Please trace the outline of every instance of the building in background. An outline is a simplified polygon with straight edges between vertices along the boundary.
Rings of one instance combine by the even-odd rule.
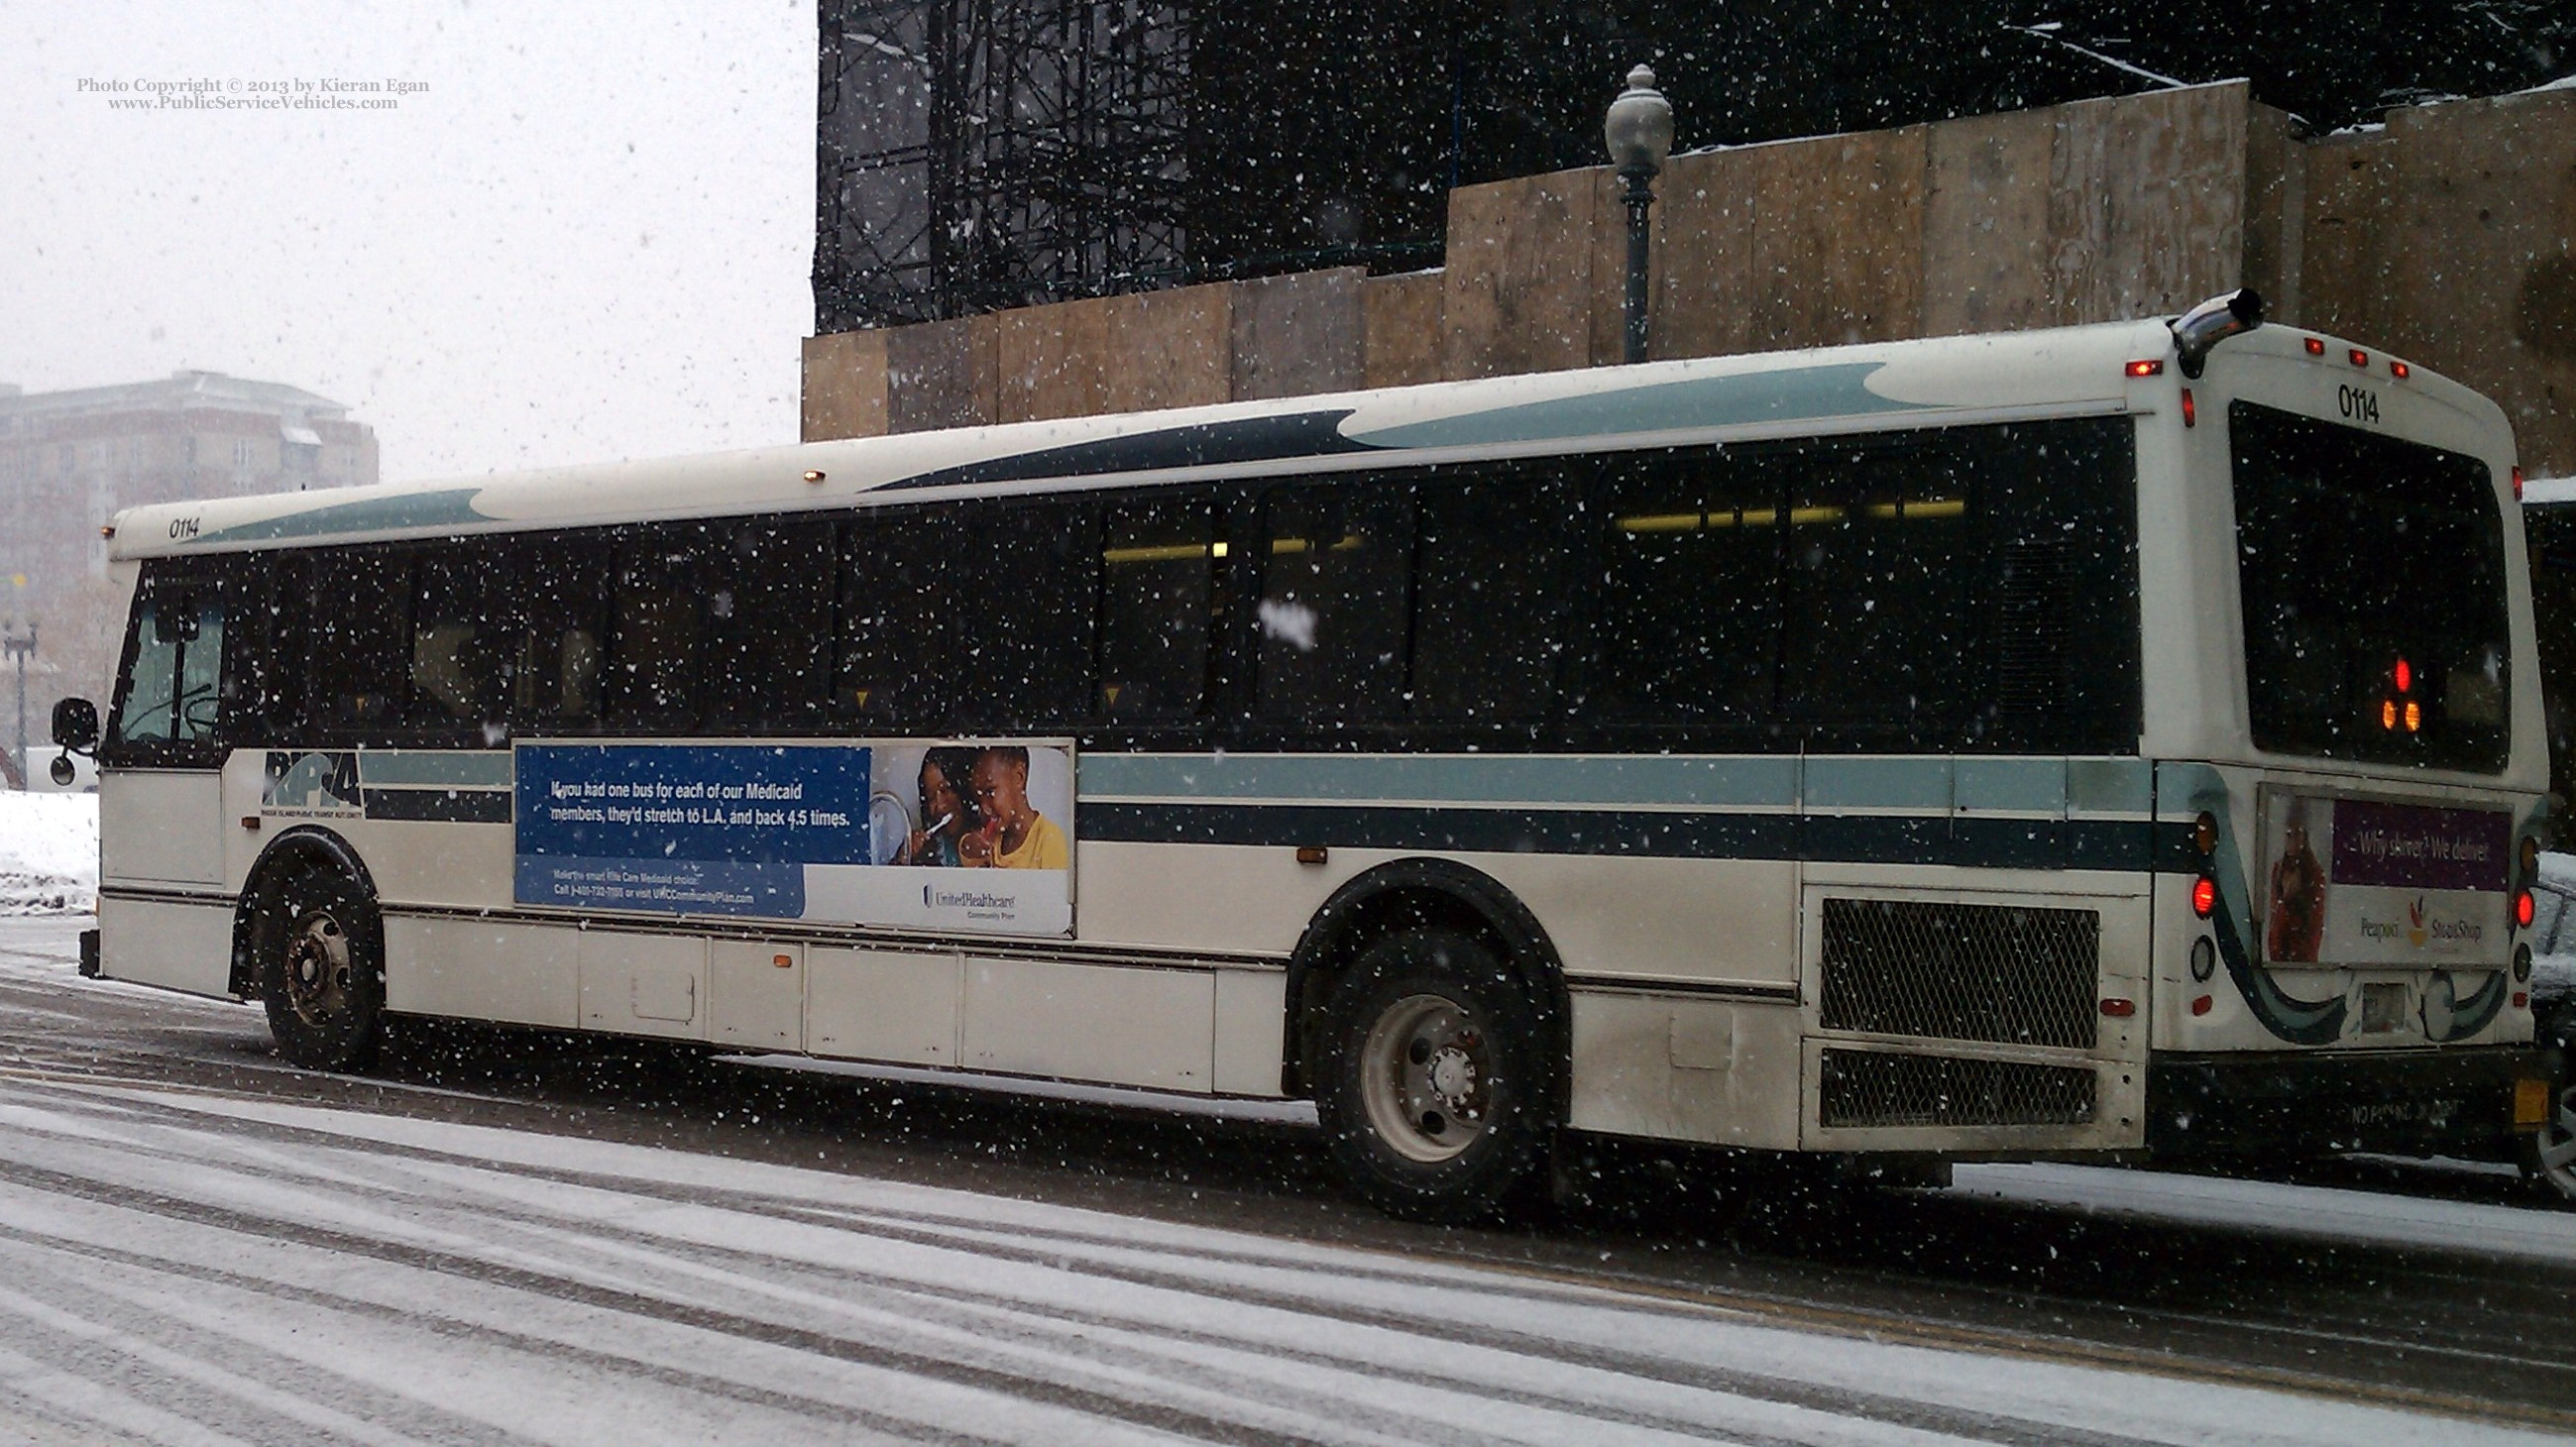
[[[1442,265],[1449,236],[1448,197],[1459,189],[1599,163],[1604,109],[1632,64],[1650,62],[1676,109],[1684,147],[1731,146],[1823,134],[1878,131],[2243,78],[2257,104],[2288,115],[2302,138],[2377,120],[2389,107],[2526,90],[2576,69],[2576,7],[2563,0],[2427,0],[2400,8],[2342,0],[2111,0],[2055,9],[2009,0],[1893,5],[1884,0],[1601,0],[1579,5],[1293,0],[1230,7],[1201,0],[819,0],[818,230],[813,273],[817,335],[971,317],[1035,305],[1357,265],[1378,276]]]
[[[378,479],[378,444],[371,427],[349,419],[347,406],[293,386],[185,369],[165,379],[53,392],[30,392],[0,383],[0,622],[19,634],[32,622],[40,639],[27,679],[31,733],[41,737],[53,698],[72,693],[101,699],[114,662],[120,600],[110,597],[101,527],[118,508],[163,501],[370,484]],[[0,678],[0,752],[14,747],[14,677]]]

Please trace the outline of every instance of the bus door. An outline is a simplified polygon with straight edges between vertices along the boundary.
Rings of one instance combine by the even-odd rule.
[[[228,898],[222,776],[232,698],[239,690],[237,591],[215,572],[147,570],[132,610],[113,704],[100,747],[101,885],[100,913],[102,974],[216,996],[230,993],[232,899]]]

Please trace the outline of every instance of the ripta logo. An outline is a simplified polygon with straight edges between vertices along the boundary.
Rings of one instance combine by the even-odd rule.
[[[2420,896],[2410,903],[2407,910],[2408,917],[2407,936],[2409,944],[2420,949],[2426,942],[2427,934],[2424,899]]]

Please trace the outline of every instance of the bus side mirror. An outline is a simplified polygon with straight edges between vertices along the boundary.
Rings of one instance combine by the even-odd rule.
[[[97,709],[91,701],[76,696],[59,700],[54,707],[51,723],[52,740],[61,748],[74,751],[87,751],[95,746],[100,736],[100,724]]]

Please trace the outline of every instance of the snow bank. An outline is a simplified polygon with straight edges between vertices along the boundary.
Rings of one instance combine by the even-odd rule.
[[[49,794],[0,791],[0,915],[87,913],[95,909],[98,868],[98,797],[93,794]]]

